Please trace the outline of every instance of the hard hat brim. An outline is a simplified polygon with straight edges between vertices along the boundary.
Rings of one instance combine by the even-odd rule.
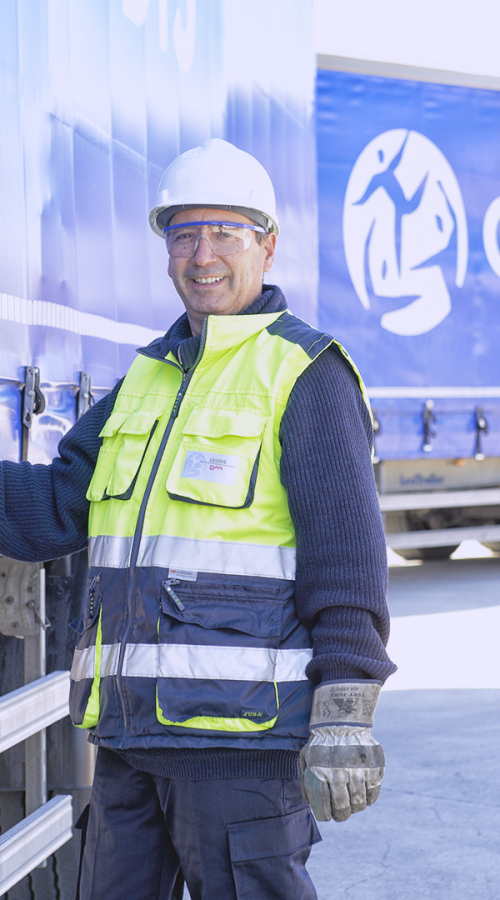
[[[158,216],[165,212],[172,210],[170,218],[183,209],[200,209],[202,208],[233,211],[245,216],[259,225],[266,228],[269,233],[273,233],[279,236],[279,223],[277,217],[272,217],[268,214],[260,210],[242,206],[236,206],[233,204],[218,204],[199,202],[190,202],[182,203],[176,202],[174,206],[167,203],[155,206],[151,211],[149,217],[149,222],[152,229],[156,234],[163,238],[163,229],[168,222],[158,223]]]

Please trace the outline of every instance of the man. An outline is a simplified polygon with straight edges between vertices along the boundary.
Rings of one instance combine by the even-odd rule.
[[[370,460],[371,422],[358,374],[339,344],[289,314],[281,290],[261,283],[272,266],[279,231],[273,188],[267,173],[254,158],[221,140],[212,140],[176,159],[163,176],[150,224],[166,241],[169,274],[187,310],[165,335],[141,350],[125,379],[81,419],[60,443],[60,457],[49,467],[3,463],[1,552],[25,559],[47,559],[90,545],[88,606],[75,626],[80,635],[72,670],[71,715],[99,747],[81,874],[80,900],[171,898],[180,866],[193,900],[244,898],[314,898],[316,894],[305,868],[311,845],[320,839],[308,802],[319,820],[342,820],[377,799],[383,771],[383,752],[369,732],[381,684],[394,668],[384,652],[388,634],[385,545]]]

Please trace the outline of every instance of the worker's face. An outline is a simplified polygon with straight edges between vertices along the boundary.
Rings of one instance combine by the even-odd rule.
[[[262,292],[263,274],[272,268],[277,237],[271,233],[260,246],[254,234],[247,250],[228,256],[217,256],[206,239],[199,239],[195,254],[192,258],[169,257],[168,272],[186,308],[193,334],[200,334],[204,318],[208,315],[235,315],[247,308]],[[216,221],[254,224],[249,218],[230,211],[200,208],[179,212],[170,220],[169,225],[193,222]]]

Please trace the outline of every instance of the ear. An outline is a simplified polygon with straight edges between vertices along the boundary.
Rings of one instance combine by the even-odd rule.
[[[170,278],[172,278],[170,263],[170,257],[169,255],[169,259],[167,271]]]
[[[267,239],[263,246],[265,252],[264,261],[264,265],[263,267],[265,272],[269,272],[272,268],[276,249],[276,241],[277,239],[275,234],[270,234]]]

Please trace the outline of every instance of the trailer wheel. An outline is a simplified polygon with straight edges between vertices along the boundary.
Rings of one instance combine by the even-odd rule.
[[[446,560],[452,555],[459,545],[450,545],[433,547],[393,549],[396,554],[407,560],[420,560],[425,561]],[[386,533],[400,533],[408,531],[429,530],[424,528],[419,528],[417,523],[413,521],[410,524],[406,511],[392,511],[385,513],[385,527]]]
[[[449,558],[457,548],[460,545],[454,545],[452,546],[420,548],[406,549],[397,549],[393,551],[406,560],[420,560],[424,561],[441,560],[445,560]]]

